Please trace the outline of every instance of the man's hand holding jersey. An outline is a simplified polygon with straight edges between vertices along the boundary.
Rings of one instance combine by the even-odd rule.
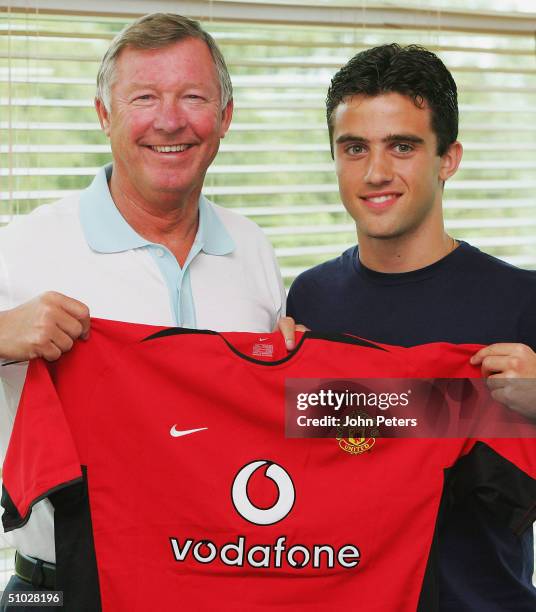
[[[7,361],[25,361],[36,358],[43,358],[49,361],[55,361],[64,353],[70,350],[78,338],[87,339],[90,327],[90,315],[88,307],[81,302],[57,292],[50,291],[43,294],[30,301],[10,310],[0,312],[0,359]],[[308,331],[305,326],[296,324],[292,317],[282,317],[273,331],[280,331],[284,338],[288,351],[295,349],[295,332]]]
[[[61,355],[71,349],[75,340],[79,338],[86,339],[89,333],[90,323],[90,316],[88,307],[80,301],[66,296],[60,293],[51,291],[43,294],[15,308],[0,312],[0,358],[6,361],[25,361],[36,358],[41,357],[49,361],[57,360]]]
[[[296,323],[292,317],[286,316],[279,319],[277,326],[273,332],[280,331],[284,338],[286,347],[290,351],[296,347],[295,336],[296,331],[301,332],[309,331],[307,327]]]
[[[519,343],[496,343],[483,348],[470,359],[472,364],[481,366],[482,374],[487,380],[487,384],[494,399],[529,418],[536,419],[536,354],[529,346]]]

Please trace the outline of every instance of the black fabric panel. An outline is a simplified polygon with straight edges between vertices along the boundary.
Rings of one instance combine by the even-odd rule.
[[[320,339],[323,340],[348,344],[365,347],[387,352],[386,349],[372,342],[353,335],[329,332],[313,331],[308,331],[304,333],[304,338]]]
[[[1,505],[4,509],[4,512],[2,516],[2,522],[5,532],[7,532],[23,524],[23,517],[19,513],[16,507],[8,493],[6,488],[2,485]]]
[[[440,535],[446,514],[449,510],[450,497],[449,492],[451,477],[451,468],[444,470],[444,481],[442,494],[437,515],[433,538],[423,579],[419,601],[416,612],[440,612],[440,579],[439,575],[440,559]]]
[[[140,341],[143,342],[150,340],[166,337],[178,335],[196,334],[209,335],[218,335],[218,333],[214,331],[208,330],[197,330],[188,328],[178,327],[171,327],[152,334],[145,338]]]
[[[438,529],[436,524],[436,526],[423,580],[418,604],[416,612],[439,612],[439,581],[438,570],[439,562]]]
[[[476,504],[481,507],[501,525],[511,530],[518,537],[531,527],[536,518],[536,481],[483,442],[477,442],[469,454],[459,459],[453,467],[445,470],[444,485],[433,538],[422,586],[417,612],[435,612],[439,610],[440,581],[438,572],[442,530],[446,518],[455,506],[462,506],[466,508],[468,504]]]
[[[507,527],[516,535],[520,535],[531,527],[536,518],[536,481],[485,443],[477,442],[469,454],[460,459],[452,469],[451,480],[449,488],[449,503],[454,504],[463,503],[470,496],[474,496],[478,504],[486,508],[490,515],[500,524]]]
[[[2,517],[2,521],[5,533],[24,526],[30,518],[33,506],[44,499],[49,497],[56,492],[77,483],[82,480],[78,478],[64,483],[63,483],[47,491],[32,501],[25,516],[21,516],[3,484],[2,487],[2,492],[1,505],[6,509]]]
[[[57,492],[50,496],[50,500],[54,506],[55,541],[57,570],[57,581],[56,588],[64,592],[64,611],[69,612],[102,612],[99,583],[88,496],[86,467],[82,465],[83,481],[75,485]]]

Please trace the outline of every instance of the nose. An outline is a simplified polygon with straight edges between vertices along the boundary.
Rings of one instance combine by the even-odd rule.
[[[163,100],[158,108],[153,122],[153,126],[155,129],[171,133],[181,130],[187,125],[187,118],[185,110],[179,101],[175,100]]]
[[[393,177],[392,166],[388,156],[385,152],[371,152],[369,156],[366,170],[364,180],[371,185],[382,185],[391,182]]]

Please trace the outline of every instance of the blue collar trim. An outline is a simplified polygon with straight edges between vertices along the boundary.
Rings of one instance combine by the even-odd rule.
[[[102,253],[114,253],[142,247],[154,244],[138,234],[126,221],[113,202],[109,189],[108,184],[112,171],[112,163],[99,170],[92,182],[80,195],[80,218],[83,231],[87,242],[92,250]],[[202,194],[199,199],[199,226],[195,241],[199,249],[210,255],[225,255],[231,253],[235,248],[235,244],[210,202]]]

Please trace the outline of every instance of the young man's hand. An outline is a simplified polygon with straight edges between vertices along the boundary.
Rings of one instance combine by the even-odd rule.
[[[483,348],[472,357],[470,361],[474,365],[480,365],[488,386],[494,399],[499,402],[531,419],[536,419],[536,354],[529,346],[519,343],[496,343]]]
[[[274,331],[280,331],[284,337],[286,346],[289,351],[293,350],[296,346],[295,339],[295,333],[298,332],[310,331],[304,326],[296,323],[292,317],[287,316],[280,318]]]

